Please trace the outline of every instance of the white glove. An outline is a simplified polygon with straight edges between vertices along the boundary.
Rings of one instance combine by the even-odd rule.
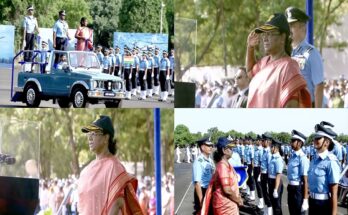
[[[168,74],[166,77],[166,80],[170,80],[170,76]]]
[[[132,73],[129,74],[129,79],[133,78],[132,77]]]
[[[308,201],[308,199],[304,199],[303,202],[301,211],[303,212],[307,210],[308,210],[309,206]]]
[[[155,77],[154,76],[154,73],[151,73],[151,78]]]
[[[146,80],[147,75],[144,75],[143,80]]]
[[[261,172],[257,179],[258,182],[261,182]]]
[[[273,196],[274,198],[278,198],[278,193],[276,189],[274,189]]]

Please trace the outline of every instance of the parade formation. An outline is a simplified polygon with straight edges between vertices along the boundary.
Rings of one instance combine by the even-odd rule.
[[[192,183],[194,187],[194,214],[237,214],[241,213],[250,214],[266,214],[270,215],[289,214],[293,215],[300,214],[337,214],[339,206],[344,198],[343,194],[345,189],[344,181],[347,170],[347,145],[343,145],[336,140],[337,136],[334,127],[330,122],[322,121],[314,126],[313,137],[307,137],[298,130],[292,130],[290,142],[285,143],[272,136],[272,134],[267,132],[253,137],[247,135],[241,138],[223,136],[218,139],[216,144],[212,143],[210,136],[196,141],[197,145],[191,148],[187,147],[187,158],[194,157],[192,168]],[[287,211],[283,211],[282,198],[285,188],[287,192]],[[180,148],[176,147],[177,162],[182,160]],[[243,173],[239,170],[241,166],[244,167],[247,178],[242,177]],[[246,212],[246,206],[254,208],[254,212]],[[233,183],[242,183],[239,189],[235,189]],[[192,153],[199,149],[198,155]]]
[[[100,72],[121,78],[123,82],[122,88],[124,92],[123,99],[128,100],[135,99],[139,100],[156,99],[160,102],[171,102],[168,97],[174,97],[174,76],[175,64],[174,49],[167,51],[155,46],[146,46],[140,47],[135,44],[124,44],[123,53],[117,43],[112,47],[105,47],[93,44],[93,30],[88,27],[88,21],[86,17],[81,18],[80,25],[76,30],[75,36],[69,34],[69,27],[65,17],[69,15],[64,9],[58,12],[59,19],[55,23],[53,27],[53,36],[52,41],[41,38],[38,22],[34,15],[35,8],[30,4],[27,8],[27,16],[25,16],[23,23],[23,35],[22,50],[23,61],[21,63],[23,72],[48,74],[53,73],[47,65],[51,66],[49,59],[52,51],[69,51],[69,43],[76,38],[75,51],[91,52],[95,52],[99,62],[90,62],[90,59],[78,58],[78,66],[89,67],[86,64],[100,65]],[[63,70],[64,63],[71,66],[71,59],[64,53],[55,53],[53,68]],[[70,100],[74,101],[73,95],[69,95]],[[44,92],[37,92],[40,96],[45,94]],[[40,91],[41,87],[37,85],[38,91]],[[28,103],[25,98],[22,101]],[[46,45],[52,43],[51,47]],[[68,67],[68,70],[72,68]]]

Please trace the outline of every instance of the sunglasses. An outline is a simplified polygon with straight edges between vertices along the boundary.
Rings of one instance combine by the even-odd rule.
[[[203,144],[208,147],[213,148],[213,145]]]

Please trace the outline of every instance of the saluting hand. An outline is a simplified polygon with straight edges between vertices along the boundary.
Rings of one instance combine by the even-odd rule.
[[[253,31],[248,35],[247,42],[248,47],[254,48],[255,47],[258,45],[259,45],[260,39],[259,34],[255,33],[255,31]]]

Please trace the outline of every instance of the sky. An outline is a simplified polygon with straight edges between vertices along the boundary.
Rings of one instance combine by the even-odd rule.
[[[235,130],[239,132],[246,133],[252,131],[258,134],[261,134],[267,131],[280,132],[291,132],[294,128],[307,136],[314,132],[314,126],[322,121],[328,121],[336,126],[332,129],[339,134],[348,134],[348,109],[175,109],[175,127],[179,124],[184,124],[189,128],[191,133],[195,133],[200,132],[205,133],[210,128],[215,127],[224,132],[231,130]]]

